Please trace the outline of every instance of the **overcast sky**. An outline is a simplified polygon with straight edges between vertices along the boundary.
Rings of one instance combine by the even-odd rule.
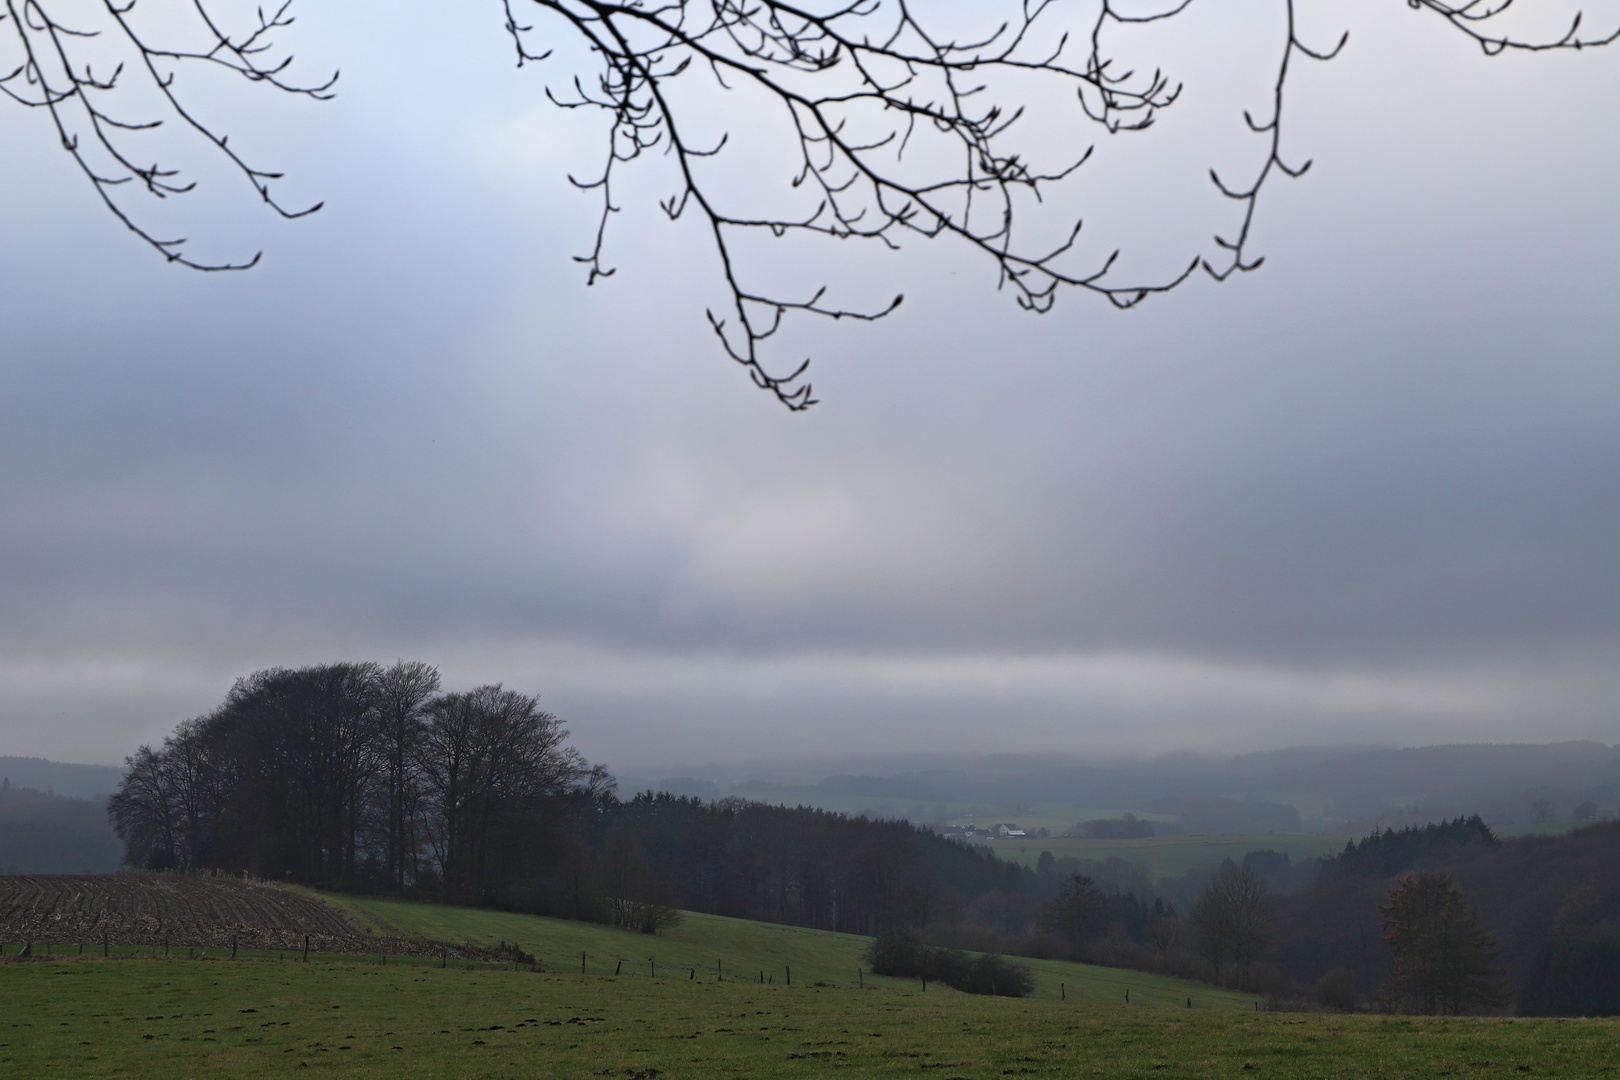
[[[661,220],[662,164],[626,176],[608,247],[617,275],[588,289],[573,256],[589,248],[594,203],[563,175],[590,169],[601,122],[549,106],[542,90],[564,67],[514,67],[498,6],[303,2],[287,41],[310,77],[341,66],[340,96],[327,104],[220,94],[233,146],[286,173],[285,199],[327,202],[313,218],[284,224],[208,167],[186,227],[207,254],[266,253],[252,272],[206,276],[166,265],[104,213],[39,114],[1,106],[0,311],[0,752],[109,764],[218,701],[235,677],[258,668],[338,659],[427,659],[453,688],[492,680],[542,695],[591,758],[638,771],[809,753],[1232,750],[1327,742],[1618,740],[1620,704],[1620,51],[1489,57],[1447,25],[1396,0],[1300,4],[1319,45],[1352,30],[1339,60],[1296,65],[1287,88],[1284,153],[1314,168],[1266,189],[1254,236],[1265,267],[1221,284],[1202,278],[1130,312],[1072,293],[1045,317],[1019,312],[985,260],[942,240],[886,257],[849,245],[808,255],[757,248],[757,272],[820,275],[856,298],[908,294],[901,311],[877,325],[793,324],[777,358],[812,356],[817,407],[791,416],[718,352],[702,308],[720,300],[714,255],[693,223]],[[1086,234],[1146,271],[1206,251],[1235,211],[1210,194],[1207,169],[1251,167],[1264,145],[1242,131],[1242,108],[1262,109],[1277,2],[1194,0],[1205,27],[1167,53],[1188,89],[1148,144],[1103,138]]]

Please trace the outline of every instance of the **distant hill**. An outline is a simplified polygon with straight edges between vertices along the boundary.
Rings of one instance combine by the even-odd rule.
[[[110,795],[118,789],[125,773],[122,767],[54,762],[43,758],[0,756],[0,781],[8,779],[12,786],[32,789],[57,795],[84,799]]]
[[[1576,806],[1591,801],[1600,815],[1620,812],[1620,749],[1594,741],[1544,744],[1465,744],[1409,748],[1354,746],[1297,748],[1220,757],[1179,754],[1104,762],[1064,758],[930,755],[906,759],[840,760],[816,782],[805,776],[814,763],[785,763],[779,768],[751,767],[746,781],[734,769],[696,770],[667,787],[673,792],[711,798],[730,793],[770,802],[929,821],[948,820],[969,812],[1016,821],[1035,808],[1069,807],[1174,816],[1191,832],[1313,831],[1335,833],[1477,815],[1494,824],[1569,817]]]
[[[1286,769],[1255,776],[1251,783],[1278,791],[1312,792],[1328,798],[1330,815],[1343,821],[1385,815],[1394,809],[1412,808],[1423,821],[1472,812],[1500,820],[1525,820],[1535,798],[1547,798],[1555,812],[1565,812],[1582,798],[1620,799],[1620,750],[1595,742],[1540,744],[1471,744],[1363,751],[1293,769]]]
[[[1395,876],[1410,870],[1439,870],[1453,873],[1499,946],[1511,989],[1517,990],[1539,944],[1560,937],[1620,934],[1620,822],[1597,823],[1559,836],[1529,836],[1498,842],[1478,820],[1404,830],[1363,841],[1328,863],[1314,886],[1282,898],[1282,960],[1292,975],[1308,984],[1337,966],[1355,971],[1363,991],[1370,994],[1389,974],[1389,955],[1383,941],[1378,905],[1386,901]]]
[[[0,776],[0,874],[111,873],[120,867],[125,849],[108,822],[106,797],[80,798],[18,785],[8,776]]]

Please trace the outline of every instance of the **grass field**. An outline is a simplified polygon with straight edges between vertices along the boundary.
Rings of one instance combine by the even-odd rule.
[[[1121,858],[1146,865],[1152,878],[1176,876],[1218,863],[1227,857],[1239,862],[1249,851],[1270,850],[1284,852],[1295,860],[1336,853],[1344,848],[1347,837],[1306,834],[1257,834],[1223,836],[1167,836],[1122,840],[1104,840],[1064,837],[994,841],[990,845],[1000,858],[1033,867],[1041,851],[1050,850],[1056,857],[1071,856],[1084,859]]]
[[[818,985],[843,991],[864,983],[897,989],[910,988],[913,982],[862,974],[867,937],[692,913],[679,926],[653,937],[600,925],[526,915],[406,901],[327,896],[350,913],[353,921],[376,932],[490,946],[515,942],[550,971],[579,974],[583,952],[586,974],[648,979],[656,968],[659,978],[715,981],[718,976],[746,982],[764,974],[768,985],[785,985],[790,972],[795,988]],[[1033,997],[1100,1005],[1122,1003],[1129,988],[1133,1004],[1184,1008],[1189,996],[1197,1009],[1253,1009],[1253,997],[1168,977],[1059,961],[1026,960],[1037,980]]]
[[[162,1077],[249,1080],[285,1076],[473,1080],[504,1078],[663,1080],[858,1078],[995,1080],[1004,1076],[1233,1078],[1612,1077],[1620,1067],[1620,1022],[1297,1015],[974,997],[911,986],[841,989],[639,977],[451,969],[405,964],[58,960],[0,963],[0,1077]]]

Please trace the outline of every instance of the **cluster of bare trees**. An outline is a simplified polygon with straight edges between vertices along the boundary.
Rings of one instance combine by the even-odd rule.
[[[154,867],[231,869],[313,883],[415,890],[478,902],[502,882],[533,872],[551,857],[547,842],[562,816],[611,787],[603,767],[591,767],[567,742],[567,730],[532,697],[497,685],[441,694],[437,670],[420,662],[401,662],[389,667],[371,663],[339,663],[261,671],[238,681],[218,709],[183,723],[159,747],[143,746],[128,761],[129,775],[109,807],[131,864]]]

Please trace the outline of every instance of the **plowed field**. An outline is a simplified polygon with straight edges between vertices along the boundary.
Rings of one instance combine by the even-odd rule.
[[[246,950],[299,951],[306,943],[317,952],[440,956],[447,946],[434,941],[369,935],[355,928],[340,910],[312,896],[276,885],[227,877],[175,874],[123,874],[109,875],[0,875],[0,942],[102,943],[124,946],[196,947],[219,950],[236,946]],[[448,946],[450,957],[484,958],[488,951],[470,946]]]

